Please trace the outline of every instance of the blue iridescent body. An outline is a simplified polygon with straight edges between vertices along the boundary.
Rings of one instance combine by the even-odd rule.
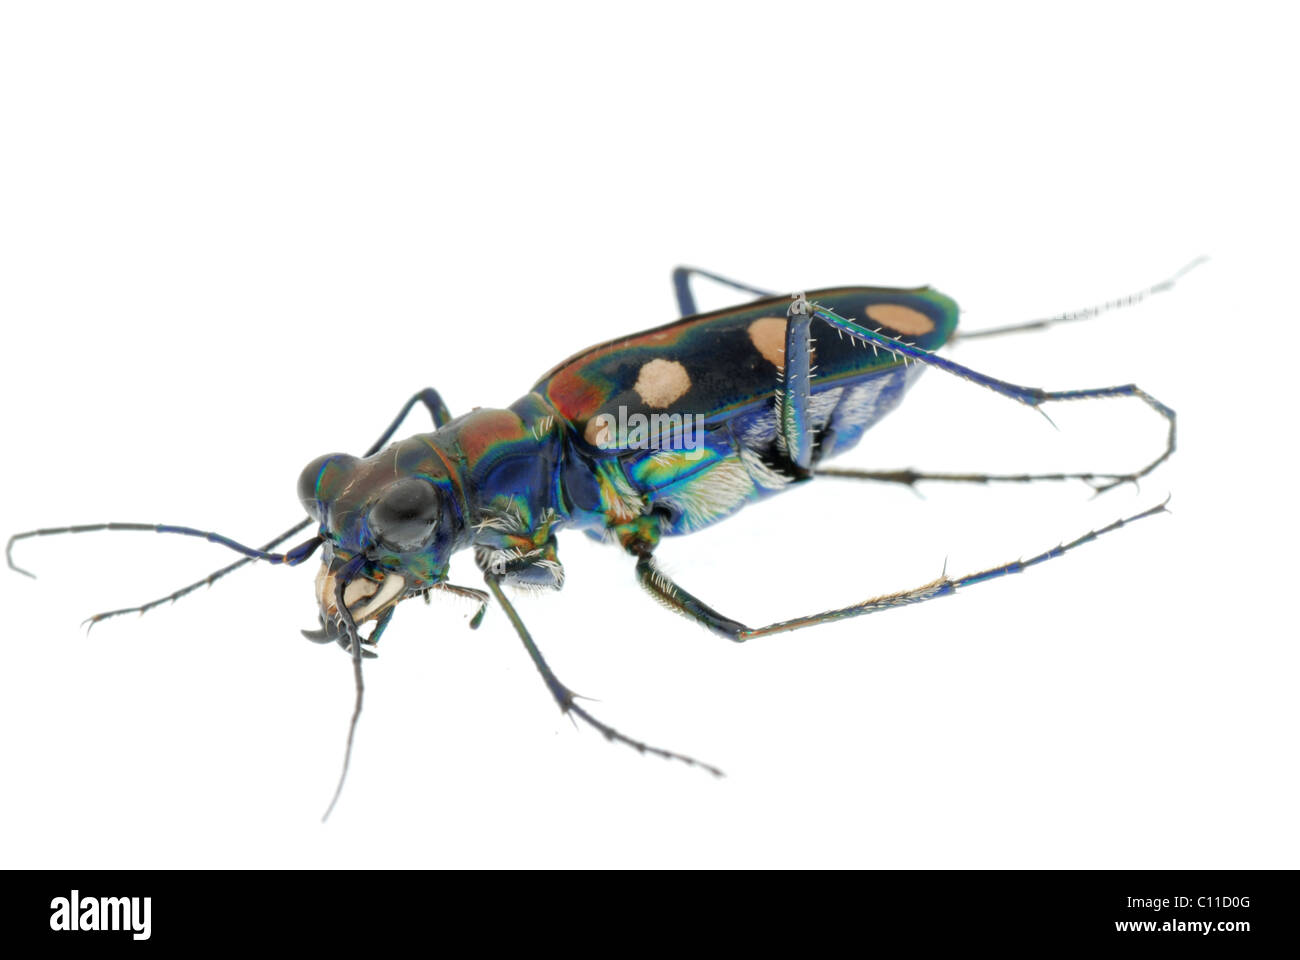
[[[302,471],[297,492],[308,518],[257,550],[216,533],[171,525],[116,523],[35,530],[9,538],[9,566],[15,541],[32,536],[105,530],[139,530],[202,537],[239,552],[244,558],[198,582],[148,604],[97,614],[91,622],[173,601],[255,559],[293,566],[322,551],[316,591],[321,629],[303,632],[316,642],[338,642],[352,654],[361,711],[361,657],[370,655],[400,602],[438,589],[478,600],[477,627],[491,598],[497,600],[562,710],[575,714],[612,740],[694,764],[696,760],[628,738],[589,714],[552,672],[501,586],[559,589],[564,583],[555,534],[569,526],[616,544],[632,557],[640,586],[668,607],[731,640],[740,641],[922,602],[1044,563],[1125,524],[1164,511],[1163,503],[1038,554],[960,577],[944,576],[915,588],[755,628],[724,616],[671,580],[656,565],[653,552],[662,537],[692,533],[732,515],[750,503],[821,476],[900,483],[1082,480],[1100,491],[1147,475],[1171,455],[1175,445],[1175,413],[1135,385],[1052,391],[1006,382],[954,362],[934,352],[953,339],[1012,333],[1087,318],[1167,289],[1199,259],[1168,280],[1126,298],[1052,319],[957,335],[957,304],[929,288],[841,287],[782,297],[685,267],[673,273],[683,319],[586,349],[547,372],[528,393],[505,409],[480,408],[453,419],[438,393],[427,388],[410,399],[378,441],[361,458],[340,452],[318,458]],[[1165,449],[1144,467],[1129,472],[990,475],[852,470],[825,466],[826,461],[856,446],[865,431],[898,406],[905,392],[925,367],[933,367],[1027,406],[1108,398],[1137,398],[1169,424]],[[728,309],[697,315],[688,282],[700,274],[760,297]],[[451,557],[470,550],[492,594],[448,582]],[[428,410],[436,429],[389,444],[402,421],[418,403]],[[311,539],[282,554],[270,551],[309,525],[316,528]],[[370,620],[374,626],[365,638],[358,628]]]
[[[661,536],[691,533],[812,475],[810,467],[857,444],[863,432],[896,406],[923,367],[834,334],[811,346],[818,373],[811,381],[807,418],[813,455],[805,466],[791,461],[779,422],[790,298],[770,298],[742,307],[691,317],[645,333],[595,346],[556,367],[508,409],[476,409],[428,433],[402,440],[364,461],[342,454],[321,459],[305,472],[301,498],[322,524],[328,566],[364,552],[374,536],[364,520],[377,495],[393,477],[421,477],[437,489],[446,508],[434,538],[419,553],[363,570],[363,577],[384,576],[387,567],[417,573],[420,587],[446,576],[449,554],[470,547],[484,571],[498,570],[518,584],[559,587],[563,580],[554,535],[567,526],[652,546]],[[955,303],[931,290],[838,289],[810,293],[811,300],[932,350],[946,342],[957,325]]]

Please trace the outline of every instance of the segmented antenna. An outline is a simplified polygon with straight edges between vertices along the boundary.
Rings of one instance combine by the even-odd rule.
[[[203,531],[188,527],[163,524],[111,522],[104,523],[40,529],[14,534],[9,538],[6,549],[6,557],[9,568],[34,579],[36,575],[16,565],[12,557],[12,548],[17,541],[34,537],[108,531],[152,532],[162,534],[172,534],[200,538],[233,550],[252,560],[261,560],[274,564],[298,565],[312,555],[323,541],[319,534],[285,553],[274,553],[249,547],[215,532]]]
[[[143,614],[159,606],[176,601],[205,586],[209,587],[218,580],[245,565],[253,562],[253,558],[244,557],[198,580],[167,595],[139,605],[97,613],[83,621],[83,625],[89,624],[90,627],[106,619],[133,613]],[[257,549],[264,552],[270,551],[308,527],[313,522],[311,518],[306,518]]]

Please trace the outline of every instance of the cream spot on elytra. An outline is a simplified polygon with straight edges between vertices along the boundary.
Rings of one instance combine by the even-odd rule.
[[[648,362],[641,367],[634,389],[648,407],[655,408],[665,408],[678,399],[690,389],[691,381],[685,367],[679,362],[657,358]]]
[[[749,337],[760,354],[780,370],[785,369],[785,346],[787,319],[775,316],[760,317],[748,326]]]
[[[932,319],[916,309],[896,304],[879,303],[866,306],[865,314],[870,320],[899,333],[909,336],[919,336],[931,332],[935,325]]]

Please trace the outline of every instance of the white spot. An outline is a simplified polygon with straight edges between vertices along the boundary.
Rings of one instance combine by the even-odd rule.
[[[690,389],[691,381],[685,367],[679,362],[657,358],[648,362],[641,367],[634,389],[648,407],[655,408],[665,408],[681,397]]]

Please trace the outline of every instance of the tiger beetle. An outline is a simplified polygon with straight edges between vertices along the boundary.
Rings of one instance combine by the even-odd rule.
[[[672,580],[656,565],[655,550],[662,537],[688,534],[720,521],[749,504],[820,476],[914,485],[929,481],[975,483],[1079,480],[1101,491],[1145,477],[1175,451],[1175,412],[1135,385],[1052,391],[997,380],[935,353],[955,340],[1024,332],[1089,318],[1169,289],[1203,257],[1159,285],[1080,311],[1009,326],[957,333],[957,303],[931,288],[837,287],[784,296],[688,267],[672,273],[681,320],[585,349],[549,371],[520,399],[505,409],[480,408],[455,418],[433,388],[414,394],[364,456],[330,453],[311,462],[299,476],[298,495],[307,517],[255,550],[216,532],[166,524],[108,523],[34,530],[13,535],[6,548],[10,568],[14,542],[36,536],[103,531],[148,531],[204,538],[244,557],[158,600],[94,615],[88,624],[172,602],[256,559],[292,567],[323,554],[315,585],[320,626],[302,633],[313,642],[340,644],[352,657],[356,694],[341,776],[326,817],[343,789],[363,696],[362,670],[401,601],[438,591],[472,599],[478,606],[469,626],[477,629],[492,598],[500,605],[559,707],[615,741],[722,775],[715,766],[625,736],[592,715],[554,674],[502,586],[558,591],[565,580],[555,534],[570,526],[617,545],[632,558],[640,586],[664,605],[729,640],[738,642],[935,599],[1046,562],[1129,523],[1166,511],[1164,502],[1035,555],[962,576],[942,576],[919,587],[753,628],[723,614]],[[1168,422],[1165,448],[1145,466],[1128,473],[984,474],[857,470],[823,465],[859,442],[862,433],[895,408],[919,373],[931,366],[1038,410],[1053,402],[1136,397]],[[727,309],[698,314],[690,285],[699,275],[758,298]],[[489,592],[448,582],[451,556],[471,549]],[[417,404],[428,410],[434,430],[389,444],[401,424]],[[271,551],[310,526],[312,537],[285,552]]]

